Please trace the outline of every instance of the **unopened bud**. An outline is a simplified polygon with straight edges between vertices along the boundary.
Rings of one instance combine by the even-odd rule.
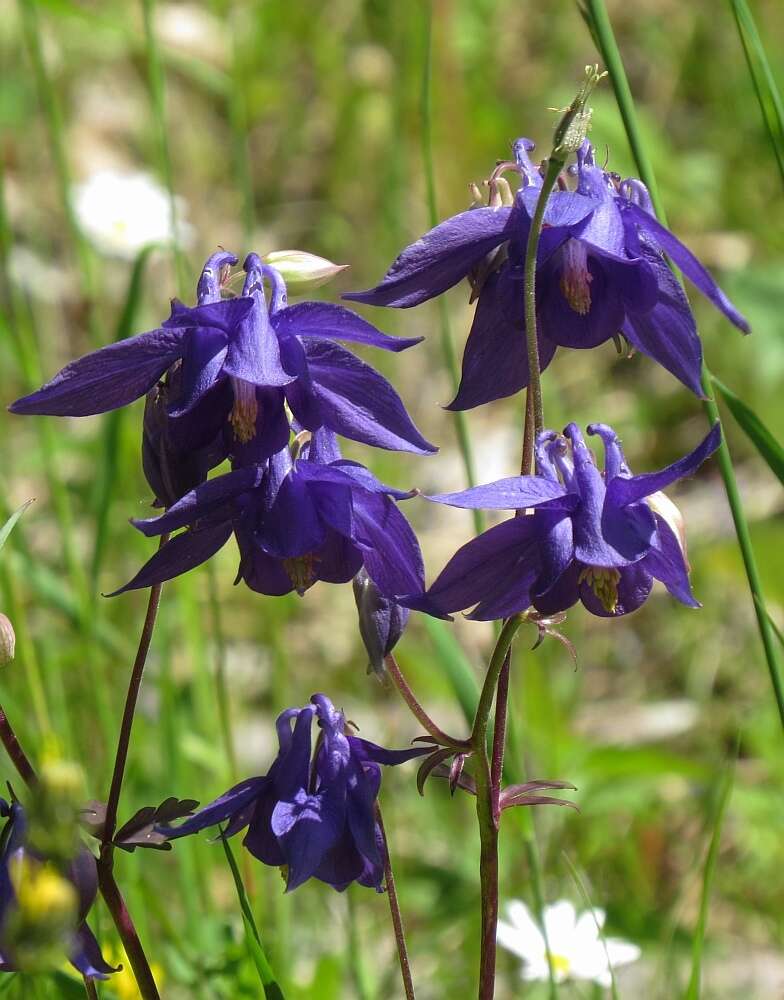
[[[261,259],[279,272],[290,293],[297,294],[314,289],[326,283],[350,265],[337,265],[326,259],[303,251],[293,250],[271,251]]]
[[[390,653],[402,635],[409,617],[409,610],[402,607],[394,601],[383,596],[363,567],[353,579],[354,595],[358,611],[360,633],[369,658],[368,673],[373,672],[380,676],[384,674],[384,657]]]
[[[14,659],[15,651],[15,634],[14,629],[10,620],[5,614],[0,612],[0,667],[9,663]]]
[[[564,161],[569,154],[577,151],[586,137],[591,125],[592,109],[585,106],[589,96],[603,77],[607,75],[606,72],[599,73],[598,65],[585,66],[585,80],[571,104],[565,109],[555,131],[551,158]]]

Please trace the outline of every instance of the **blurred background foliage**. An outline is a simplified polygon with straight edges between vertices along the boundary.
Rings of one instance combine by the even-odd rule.
[[[86,349],[160,323],[174,293],[192,301],[200,263],[218,244],[237,252],[300,248],[352,265],[323,296],[373,285],[400,248],[428,228],[421,148],[425,5],[413,0],[163,3],[1,0],[0,5],[3,307],[0,334],[4,402]],[[609,932],[641,944],[644,959],[619,977],[622,997],[671,998],[685,983],[717,793],[739,739],[739,757],[718,860],[705,947],[706,998],[784,996],[784,817],[782,740],[718,471],[710,464],[675,496],[687,519],[694,588],[706,607],[693,613],[658,592],[638,615],[609,624],[574,610],[563,628],[578,649],[579,666],[552,640],[531,654],[532,634],[518,643],[513,670],[513,707],[528,774],[574,781],[581,813],[554,809],[506,816],[502,834],[502,897],[531,899],[523,840],[534,820],[548,899],[579,898],[563,853],[584,873],[594,904],[607,908]],[[116,416],[75,421],[2,416],[1,501],[8,512],[35,496],[1,557],[2,607],[17,628],[17,660],[2,673],[2,701],[34,759],[46,744],[84,764],[90,796],[105,797],[125,685],[144,609],[144,594],[105,600],[151,553],[151,543],[126,524],[151,502],[139,463],[141,403]],[[784,232],[780,186],[728,5],[704,0],[609,3],[672,228],[703,258],[750,320],[755,334],[745,340],[694,293],[693,301],[710,365],[774,430],[784,423]],[[229,679],[231,724],[240,775],[264,773],[272,756],[274,714],[323,688],[371,740],[403,746],[418,732],[395,692],[366,677],[350,587],[318,586],[304,598],[267,599],[232,584],[238,556],[231,542],[216,564],[221,643],[205,567],[167,586],[135,727],[121,817],[171,794],[209,800],[234,778],[220,735],[215,682],[222,661]],[[483,180],[520,133],[547,147],[556,108],[568,102],[594,48],[574,4],[435,0],[433,27],[433,132],[439,213],[448,216],[468,206],[468,182]],[[421,1000],[470,996],[478,957],[477,850],[471,802],[432,782],[420,800],[410,766],[386,774],[382,797]],[[244,947],[233,887],[221,847],[193,837],[170,854],[120,855],[117,873],[160,974],[166,998],[257,997],[260,988]],[[400,994],[385,900],[359,887],[342,896],[316,883],[284,897],[279,875],[251,862],[244,869],[262,935],[290,998],[389,998]],[[637,472],[661,466],[693,446],[706,428],[697,401],[646,358],[618,359],[611,345],[591,353],[561,350],[544,379],[547,424],[613,422]],[[151,93],[145,8],[157,40],[171,175],[193,235],[177,276],[170,254],[156,251],[134,271],[131,262],[97,252],[65,210],[63,192],[101,169],[149,172],[165,185],[167,170]],[[427,339],[405,355],[372,359],[395,383],[425,435],[442,447],[433,459],[346,448],[389,481],[430,492],[465,485],[447,402],[451,387],[439,348],[438,307],[432,303],[408,312],[364,310],[383,330]],[[444,635],[414,615],[398,656],[419,696],[446,729],[462,726],[448,677],[459,648],[477,679],[493,638],[490,627],[460,620]],[[728,432],[773,615],[784,622],[782,489],[728,420]],[[519,463],[521,400],[514,397],[468,415],[480,481],[512,474]],[[405,509],[420,534],[430,580],[472,529],[468,513],[413,501]],[[624,177],[633,167],[610,89],[595,93],[593,141]],[[784,9],[774,0],[753,5],[775,74],[784,80]],[[65,976],[0,980],[7,996],[79,996],[82,985]],[[500,955],[498,997],[544,995],[520,980],[515,959]],[[471,320],[466,286],[446,299],[458,353]],[[100,984],[101,997],[135,997],[133,982]],[[111,952],[114,932],[99,905],[93,921]],[[50,92],[34,69],[38,58],[46,69]],[[15,780],[4,757],[0,775]],[[587,995],[567,985],[563,997]]]

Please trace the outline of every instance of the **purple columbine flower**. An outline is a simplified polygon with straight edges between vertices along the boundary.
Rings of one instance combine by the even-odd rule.
[[[655,218],[645,185],[634,179],[623,181],[595,165],[592,145],[586,140],[578,153],[576,190],[553,191],[548,201],[538,255],[537,292],[537,329],[542,369],[552,360],[557,347],[592,348],[622,333],[635,349],[652,357],[700,397],[701,345],[686,297],[663,257],[666,252],[684,273],[738,328],[748,333],[748,325],[695,256]],[[403,251],[376,288],[343,297],[377,306],[410,307],[440,294],[479,267],[491,252],[497,254],[489,274],[483,279],[474,320],[464,352],[461,384],[448,409],[463,410],[515,393],[528,384],[529,376],[524,334],[523,265],[530,220],[541,189],[541,177],[528,156],[534,144],[522,138],[514,144],[515,162],[501,166],[517,169],[523,180],[512,207],[475,208],[446,220]]]
[[[309,706],[285,710],[275,721],[280,749],[267,774],[240,782],[175,829],[161,828],[170,840],[189,835],[220,823],[228,823],[222,833],[229,837],[248,827],[243,845],[264,864],[281,867],[285,872],[287,891],[291,891],[313,876],[341,891],[354,881],[382,892],[384,842],[373,812],[381,781],[381,765],[395,765],[432,751],[430,747],[391,751],[351,734],[344,716],[324,694],[314,694]],[[319,737],[312,755],[311,726],[314,718],[319,722]]]
[[[86,922],[86,917],[97,895],[98,882],[95,858],[86,848],[82,848],[63,873],[76,891],[78,902],[77,922],[68,955],[71,964],[83,975],[91,978],[106,979],[117,969],[106,962],[102,955],[99,944]],[[28,824],[25,810],[19,802],[0,799],[0,816],[6,819],[0,838],[0,972],[17,972],[13,954],[8,952],[2,937],[8,920],[17,904],[10,868],[18,863],[28,854],[40,861],[27,845]]]
[[[389,337],[348,309],[327,303],[305,302],[289,307],[282,277],[252,253],[245,260],[246,279],[240,297],[221,299],[229,267],[238,259],[222,250],[209,258],[198,283],[198,305],[192,308],[174,300],[170,317],[158,329],[106,346],[68,365],[41,389],[14,402],[10,408],[15,413],[78,416],[100,413],[128,404],[151,390],[168,369],[178,366],[177,395],[167,394],[168,436],[180,451],[208,447],[218,434],[225,439],[219,461],[228,454],[242,462],[244,449],[251,443],[254,460],[259,461],[278,451],[288,440],[290,428],[283,403],[287,403],[300,425],[312,431],[323,426],[354,440],[389,449],[428,453],[437,450],[417,431],[394,388],[380,374],[334,341],[342,339],[398,352],[419,342]],[[271,304],[266,301],[265,278],[272,283]]]
[[[411,496],[379,482],[364,466],[342,459],[333,433],[322,429],[314,433],[296,461],[287,446],[265,463],[246,466],[214,478],[186,494],[160,517],[132,522],[149,537],[187,528],[164,545],[121,591],[147,587],[182,574],[210,558],[235,534],[241,554],[238,576],[253,590],[268,595],[303,593],[318,580],[335,583],[349,582],[362,567],[387,598],[421,589],[425,575],[417,538],[392,498],[401,499]]]
[[[477,605],[468,617],[480,620],[499,619],[533,607],[543,616],[566,610],[580,600],[590,613],[603,617],[617,617],[638,609],[648,597],[656,578],[685,606],[700,607],[691,591],[682,530],[671,515],[673,504],[659,492],[677,480],[692,473],[718,448],[722,432],[717,424],[694,451],[659,472],[632,476],[615,431],[605,424],[588,425],[588,433],[600,436],[605,448],[605,469],[602,475],[576,424],[569,424],[563,437],[548,429],[539,434],[536,443],[536,475],[512,477],[461,492],[430,497],[435,502],[466,508],[515,510],[528,512],[494,526],[460,548],[425,594],[402,599],[409,606],[440,617]]]

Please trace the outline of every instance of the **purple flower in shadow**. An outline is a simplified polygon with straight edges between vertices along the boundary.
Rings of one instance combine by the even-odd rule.
[[[389,449],[428,453],[437,450],[417,431],[394,388],[380,374],[335,342],[340,339],[400,352],[419,340],[388,337],[349,309],[327,303],[305,302],[288,307],[282,277],[252,253],[245,259],[245,283],[240,297],[221,299],[229,267],[238,259],[222,250],[209,258],[199,281],[196,308],[173,300],[170,317],[157,329],[104,347],[68,365],[41,389],[14,402],[9,409],[16,413],[79,416],[105,412],[125,405],[152,390],[168,369],[177,368],[176,394],[170,379],[167,394],[168,435],[173,446],[182,451],[208,447],[218,435],[225,440],[217,461],[228,455],[240,462],[250,445],[254,461],[262,461],[287,444],[290,428],[283,403],[287,403],[300,425],[312,431],[323,426],[354,440]],[[266,304],[265,279],[272,284],[271,304]]]
[[[78,971],[89,978],[106,979],[117,969],[104,960],[98,942],[86,922],[86,917],[97,895],[98,882],[95,858],[86,848],[82,848],[62,873],[76,890],[78,902],[77,921],[67,955],[70,962]],[[6,819],[0,838],[0,972],[16,972],[13,954],[8,951],[3,936],[7,922],[16,905],[16,895],[10,869],[27,854],[39,861],[43,860],[27,847],[27,817],[21,804],[0,799],[0,816]]]
[[[659,472],[632,476],[615,432],[605,424],[590,424],[587,431],[603,439],[606,467],[602,475],[576,424],[570,424],[561,436],[547,429],[538,436],[536,444],[536,476],[512,477],[461,492],[428,497],[435,502],[466,508],[514,510],[526,512],[487,530],[459,549],[426,593],[402,598],[402,604],[441,617],[476,605],[469,617],[480,620],[499,619],[532,607],[547,617],[567,609],[579,601],[593,614],[603,617],[617,617],[638,609],[648,597],[655,579],[660,580],[671,594],[688,607],[700,607],[691,590],[681,525],[671,514],[675,506],[659,492],[681,478],[691,474],[719,447],[721,432],[717,424],[694,451]]]
[[[392,498],[401,499],[411,496],[380,483],[364,466],[342,459],[333,434],[323,429],[314,433],[299,458],[294,461],[287,446],[265,463],[242,467],[214,478],[190,491],[159,517],[132,522],[146,535],[154,536],[186,528],[163,546],[121,591],[147,587],[179,575],[207,560],[235,534],[241,556],[238,576],[252,589],[268,595],[303,593],[318,580],[335,583],[349,582],[363,566],[382,594],[388,598],[422,588],[425,574],[417,538]]]
[[[220,823],[227,823],[222,835],[231,836],[247,828],[243,844],[262,863],[283,868],[288,892],[314,877],[341,891],[354,881],[382,892],[384,842],[373,811],[381,783],[381,765],[395,765],[432,751],[430,746],[391,751],[351,734],[344,716],[323,693],[314,695],[309,706],[285,710],[276,721],[279,751],[267,774],[242,781],[176,828],[160,828],[170,840],[189,835]],[[316,719],[320,730],[314,753],[311,744],[312,719]]]
[[[592,145],[586,140],[578,154],[576,190],[557,190],[549,196],[538,255],[537,290],[537,326],[541,367],[548,366],[558,347],[593,348],[622,332],[634,348],[652,357],[700,397],[701,345],[687,298],[663,257],[666,252],[690,280],[739,328],[748,333],[747,323],[694,255],[656,219],[644,184],[634,179],[623,181],[595,165]],[[464,410],[514,393],[528,385],[529,375],[524,333],[523,264],[530,221],[541,187],[541,177],[527,155],[534,145],[523,138],[514,144],[516,165],[523,182],[512,207],[477,208],[447,219],[402,252],[378,286],[343,298],[375,305],[410,307],[442,293],[474,270],[490,253],[506,247],[482,283],[473,324],[465,347],[460,387],[448,409]]]

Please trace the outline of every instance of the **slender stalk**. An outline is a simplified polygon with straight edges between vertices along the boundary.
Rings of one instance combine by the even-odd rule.
[[[536,324],[536,279],[537,253],[544,215],[548,200],[563,165],[561,160],[550,158],[531,222],[527,239],[524,270],[524,294],[526,342],[529,371],[529,383],[527,395],[531,397],[534,437],[544,428],[541,383],[541,372]]]
[[[439,222],[435,178],[432,133],[432,0],[425,0],[422,16],[423,48],[423,69],[420,99],[421,141],[429,225],[434,228]],[[438,297],[441,351],[449,376],[453,394],[457,392],[459,381],[457,361],[450,326],[448,308],[443,296]],[[458,443],[468,486],[473,487],[476,482],[476,470],[466,417],[464,411],[454,411],[453,416]],[[472,513],[476,535],[485,529],[484,513],[476,508]]]
[[[83,982],[85,990],[85,993],[89,1000],[98,1000],[98,995],[94,980],[84,974],[83,978]]]
[[[507,654],[510,649],[513,639],[522,622],[522,618],[519,614],[512,617],[505,622],[492,654],[488,667],[476,711],[470,739],[471,744],[477,753],[482,748],[486,753],[489,718],[497,685]]]
[[[135,711],[145,665],[156,621],[162,588],[162,584],[155,584],[150,590],[147,609],[128,687],[118,740],[109,794],[107,802],[101,849],[101,864],[111,870],[113,849],[112,840],[116,829],[117,813],[127,759]],[[160,537],[159,550],[168,542],[169,534]]]
[[[384,868],[386,889],[394,931],[406,1000],[415,1000],[415,995],[405,936],[388,845],[382,814],[378,802],[375,802],[375,818],[382,835]]]
[[[499,677],[496,692],[496,705],[493,732],[491,764],[491,787],[493,814],[494,821],[497,826],[500,819],[500,795],[506,736],[511,657],[511,649],[507,651]]]
[[[37,780],[33,766],[22,748],[8,719],[2,707],[0,707],[0,738],[14,766],[22,779],[29,788],[33,787]]]
[[[143,1000],[160,1000],[160,996],[137,931],[120,890],[114,878],[111,866],[104,864],[100,858],[97,865],[99,886],[103,898],[110,912],[127,955]]]
[[[748,525],[738,489],[735,473],[726,439],[723,434],[717,457],[755,611],[759,631],[781,724],[784,730],[784,658],[777,645],[767,610]],[[654,171],[640,132],[636,111],[621,55],[613,31],[604,0],[586,0],[587,10],[592,20],[601,53],[608,70],[629,143],[641,178],[648,188],[656,214],[662,223],[666,225],[666,214],[657,188]],[[704,362],[701,380],[706,397],[702,405],[711,426],[721,421],[718,408],[712,396],[711,373]]]
[[[452,747],[459,750],[471,749],[471,741],[456,739],[446,733],[433,721],[419,702],[405,679],[393,654],[389,653],[384,660],[386,668],[399,692],[415,717],[427,732],[442,745]]]

